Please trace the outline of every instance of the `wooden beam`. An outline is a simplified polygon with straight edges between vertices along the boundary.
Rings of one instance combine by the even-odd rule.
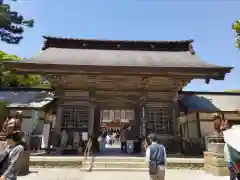
[[[53,73],[60,74],[71,75],[69,74],[76,75],[107,75],[105,76],[114,75],[118,75],[119,73],[112,71],[114,72],[110,72],[104,71],[106,72],[92,71],[81,71],[80,69],[73,71],[75,70],[70,70],[52,69],[41,68],[33,69],[29,67],[30,68],[25,69],[15,68],[11,70],[13,72],[19,74],[35,74],[44,75]],[[146,72],[142,71],[134,73],[130,72],[126,72],[122,73],[122,75],[127,76],[131,76],[158,77],[165,77],[190,76],[195,78],[193,79],[202,79],[206,78],[207,69],[205,69],[201,72],[203,73],[198,73],[190,72],[182,70],[178,72],[171,72],[159,71],[154,73]],[[208,76],[214,76],[212,77],[218,76],[218,73],[212,73]]]

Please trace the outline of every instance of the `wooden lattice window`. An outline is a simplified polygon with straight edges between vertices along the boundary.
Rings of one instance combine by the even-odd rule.
[[[167,134],[171,133],[171,117],[170,115],[171,111],[167,108],[162,108],[150,107],[148,108],[147,109],[147,126],[148,132],[153,132],[161,134]]]
[[[110,121],[119,120],[123,121],[130,120],[128,121],[134,120],[134,110],[130,109],[116,109],[112,110],[101,110],[101,121],[105,122]]]
[[[61,127],[65,129],[76,129],[76,130],[84,132],[87,131],[88,127],[88,120],[89,110],[87,106],[83,106],[76,108],[77,107],[73,107],[69,106],[71,107],[63,107],[62,120]]]

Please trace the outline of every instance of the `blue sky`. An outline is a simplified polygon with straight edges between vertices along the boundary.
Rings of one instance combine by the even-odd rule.
[[[233,66],[235,67],[231,74],[226,77],[225,81],[211,81],[208,86],[203,80],[194,81],[184,89],[189,90],[214,91],[222,91],[226,89],[240,89],[240,83],[239,79],[240,71],[240,50],[235,49],[234,38],[234,34],[231,29],[231,23],[235,20],[240,18],[240,1],[223,0],[219,1],[215,0],[189,1],[180,0],[176,1],[172,0],[71,0],[67,1],[59,0],[20,0],[12,4],[12,8],[21,12],[26,17],[36,19],[36,26],[32,29],[26,29],[24,36],[24,40],[18,45],[10,45],[0,42],[0,49],[10,53],[16,54],[25,58],[32,56],[40,51],[43,44],[42,35],[81,38],[115,39],[126,40],[173,40],[194,39],[194,48],[199,56],[204,60],[211,63],[220,65]]]

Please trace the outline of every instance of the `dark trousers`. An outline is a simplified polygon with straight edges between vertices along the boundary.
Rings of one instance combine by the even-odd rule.
[[[127,152],[127,145],[126,141],[122,142],[121,143],[121,151],[125,153]]]
[[[238,172],[238,174],[234,171],[232,163],[228,163],[228,168],[230,180],[240,180],[240,175]]]

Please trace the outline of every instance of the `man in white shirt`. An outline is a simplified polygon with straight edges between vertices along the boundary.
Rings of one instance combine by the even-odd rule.
[[[149,168],[149,179],[152,180],[164,180],[165,178],[165,174],[166,156],[166,151],[164,146],[160,144],[157,143],[157,137],[154,133],[150,135],[151,145],[149,145],[146,151],[146,160],[148,164]]]

